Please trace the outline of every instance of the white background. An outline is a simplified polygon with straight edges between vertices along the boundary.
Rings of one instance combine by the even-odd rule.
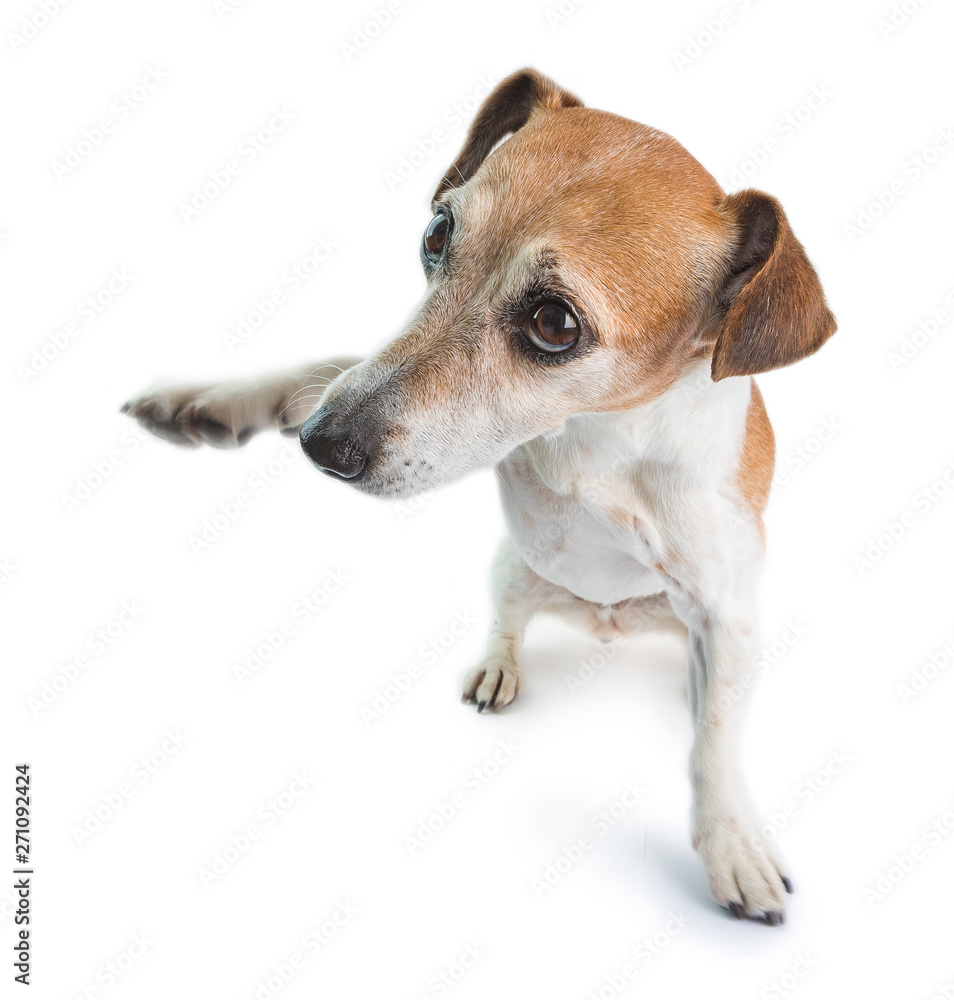
[[[555,18],[556,4],[403,0],[370,41],[355,35],[385,5],[247,1],[222,14],[211,2],[74,0],[44,22],[41,5],[13,0],[2,10],[2,119],[3,503],[0,604],[4,627],[2,870],[12,870],[13,763],[28,760],[34,772],[34,995],[45,997],[439,997],[445,972],[454,997],[613,997],[624,964],[639,968],[630,996],[934,996],[954,980],[949,893],[954,875],[953,682],[943,649],[954,637],[949,555],[954,537],[951,446],[952,186],[950,45],[954,13],[936,1],[897,14],[884,2],[724,2],[732,19],[717,30],[718,3],[659,4],[591,0]],[[379,346],[398,331],[424,288],[417,253],[430,198],[486,85],[532,64],[587,101],[671,132],[730,190],[751,183],[778,196],[821,276],[841,330],[817,357],[759,380],[778,436],[780,480],[770,507],[761,617],[766,648],[744,735],[745,770],[796,883],[785,928],[734,921],[712,903],[688,837],[688,717],[680,646],[664,638],[633,639],[574,694],[566,683],[600,648],[555,620],[534,623],[524,655],[526,685],[514,707],[489,718],[458,702],[462,677],[480,656],[490,612],[486,574],[502,528],[492,470],[472,476],[411,508],[366,498],[311,471],[293,441],[265,435],[238,452],[186,451],[134,436],[119,404],[155,380],[227,377]],[[230,352],[223,338],[323,237],[339,247],[245,344]],[[279,109],[294,119],[189,223],[181,208]],[[287,620],[294,632],[244,684],[234,668]],[[252,502],[198,553],[189,539],[242,492]],[[12,981],[12,875],[0,887],[3,983]],[[415,663],[420,675],[372,722],[361,711]],[[261,835],[209,885],[200,875],[253,825]],[[411,836],[456,794],[456,814],[419,850],[407,846]],[[642,791],[602,836],[592,822],[635,782]],[[315,955],[308,936],[343,904],[354,912]],[[543,891],[536,883],[585,834],[592,846]],[[387,178],[437,128],[443,136],[399,184]],[[130,111],[118,104],[155,66],[164,80]],[[276,821],[270,807],[303,771],[310,785]],[[303,623],[295,603],[324,587],[321,610]],[[80,140],[105,117],[113,126],[94,149]],[[59,177],[53,166],[79,145],[89,153]],[[121,293],[106,293],[113,269],[128,274]],[[82,304],[97,293],[110,302],[92,314]],[[932,337],[915,334],[940,309]],[[46,344],[47,365],[24,374]],[[138,610],[109,629],[126,601]],[[921,692],[901,692],[919,672]]]

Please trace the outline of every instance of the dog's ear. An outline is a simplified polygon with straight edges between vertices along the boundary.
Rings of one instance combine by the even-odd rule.
[[[817,274],[791,229],[782,208],[775,199],[759,191],[747,189],[726,197],[718,210],[733,221],[738,240],[719,299],[724,313],[719,327],[712,362],[712,380],[767,371],[791,364],[815,352],[836,330],[836,322],[827,305]]]
[[[583,106],[580,100],[545,76],[532,69],[523,69],[506,78],[485,99],[470,127],[462,149],[437,188],[434,197],[439,197],[444,191],[460,185],[470,179],[493,148],[500,140],[524,126],[537,108],[555,110],[562,108]]]

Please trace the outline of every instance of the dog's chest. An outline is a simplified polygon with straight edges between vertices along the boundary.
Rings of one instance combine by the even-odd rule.
[[[611,604],[688,584],[706,592],[720,589],[729,564],[748,559],[759,543],[755,525],[739,518],[731,481],[738,465],[751,393],[750,379],[730,379],[715,384],[701,368],[689,368],[683,380],[653,402],[632,411],[572,416],[554,438],[536,438],[515,449],[498,466],[504,512],[514,544],[528,565],[540,576],[588,601]]]
[[[545,472],[541,475],[541,456],[521,448],[499,465],[504,512],[512,540],[526,563],[543,578],[590,602],[606,605],[663,591],[666,582],[650,565],[652,561],[641,533],[640,504],[624,471],[601,476],[561,477],[558,484]]]

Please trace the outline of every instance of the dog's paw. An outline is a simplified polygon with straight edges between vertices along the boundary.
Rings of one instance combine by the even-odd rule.
[[[738,919],[748,918],[761,921],[774,926],[785,922],[784,896],[792,891],[792,883],[784,873],[782,864],[765,849],[758,838],[749,835],[748,830],[731,818],[716,817],[702,821],[693,837],[693,846],[699,853],[703,861],[712,897],[716,903],[727,909]]]
[[[465,680],[462,701],[465,703],[475,701],[478,706],[478,712],[483,712],[486,707],[497,711],[514,701],[519,690],[522,678],[519,668],[513,660],[494,656],[489,657],[469,672]]]
[[[122,412],[137,420],[141,426],[159,438],[177,444],[192,447],[202,444],[223,448],[230,448],[242,445],[252,436],[257,428],[249,422],[244,405],[237,405],[234,393],[211,386],[166,387],[148,391],[130,400],[121,407]]]

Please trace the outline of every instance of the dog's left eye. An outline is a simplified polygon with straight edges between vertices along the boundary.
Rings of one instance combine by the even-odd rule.
[[[539,306],[532,315],[527,326],[527,336],[535,347],[547,353],[556,353],[567,350],[578,341],[580,333],[579,326],[574,316],[563,306],[558,303],[550,302]]]
[[[425,232],[423,242],[425,253],[429,260],[436,263],[440,258],[444,249],[449,231],[449,220],[444,214],[438,213],[430,222]]]

